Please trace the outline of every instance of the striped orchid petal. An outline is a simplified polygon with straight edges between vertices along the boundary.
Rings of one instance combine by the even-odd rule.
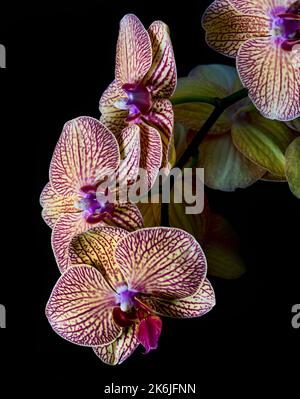
[[[70,265],[76,265],[83,264],[95,267],[112,286],[124,283],[124,279],[114,259],[114,252],[118,242],[128,234],[124,229],[110,227],[104,226],[93,228],[82,234],[75,236],[70,243],[69,254]]]
[[[270,18],[264,14],[249,13],[245,14],[239,11],[233,6],[229,0],[216,0],[209,6],[204,15],[202,21],[202,25],[206,32],[206,41],[213,49],[229,57],[236,57],[238,51],[241,45],[250,39],[258,37],[265,37],[270,35]]]
[[[92,267],[80,265],[72,267],[65,272],[60,278],[54,288],[51,295],[46,308],[46,315],[54,331],[67,340],[73,343],[84,346],[95,346],[108,344],[112,342],[121,334],[121,330],[114,322],[112,316],[112,310],[116,303],[115,294],[107,284],[99,271]]]
[[[56,222],[60,216],[66,213],[78,213],[78,210],[73,206],[77,199],[77,195],[69,196],[62,196],[56,193],[50,183],[47,183],[42,192],[40,198],[40,203],[43,208],[42,216],[47,225],[51,228],[53,228]]]
[[[197,293],[192,296],[185,298],[177,300],[170,301],[162,299],[152,298],[146,297],[141,297],[142,302],[146,304],[158,314],[162,316],[165,316],[177,318],[186,318],[199,317],[210,311],[215,304],[215,296],[214,291],[208,279],[205,279],[201,287]]]
[[[81,213],[68,213],[61,216],[57,221],[52,231],[51,241],[54,254],[57,264],[59,268],[62,273],[68,268],[69,262],[69,245],[71,240],[75,235],[80,234],[88,230],[91,226],[85,220]]]
[[[127,202],[129,203],[123,203],[115,204],[113,209],[112,214],[105,214],[102,221],[111,226],[122,228],[128,231],[133,231],[137,229],[142,228],[144,224],[143,222],[143,218],[138,208],[135,204]]]
[[[281,7],[287,8],[296,1],[294,0],[229,0],[230,3],[240,12],[247,15],[258,15],[263,16],[271,13],[275,9]]]
[[[200,246],[192,236],[184,231],[179,229],[159,227],[157,228],[147,228],[130,233],[127,237],[123,238],[117,245],[115,253],[115,258],[122,272],[130,290],[134,290],[143,293],[165,298],[183,298],[195,294],[201,285],[206,275],[206,269],[207,269],[205,256]]]
[[[139,172],[140,156],[141,151],[140,140],[140,130],[139,126],[135,125],[131,125],[123,130],[119,136],[120,150],[121,160],[120,165],[118,169],[117,176],[117,180],[119,185],[119,189],[121,189],[127,192],[129,186],[133,184],[136,180]]]
[[[126,97],[126,93],[125,92],[117,81],[113,81],[103,93],[100,100],[99,107],[101,114],[100,122],[102,123],[115,134],[118,139],[118,135],[127,125],[125,119],[127,115],[127,111],[117,108],[115,105],[120,99]]]
[[[172,105],[170,101],[166,99],[161,99],[154,102],[152,110],[150,114],[144,117],[146,121],[158,131],[160,135],[162,142],[162,158],[161,167],[167,167],[169,159],[168,158],[171,139],[173,130],[174,120],[174,116],[173,109]]]
[[[153,89],[153,96],[160,98],[170,98],[175,89],[177,77],[175,59],[170,38],[169,28],[166,24],[160,21],[156,21],[151,24],[148,30],[152,45],[153,59],[151,67],[144,79],[145,84],[150,85]]]
[[[149,189],[153,186],[159,171],[161,165],[162,159],[162,143],[160,135],[156,129],[152,127],[145,123],[144,123],[140,125],[140,129],[141,153],[140,160],[140,168],[145,170],[147,173],[147,181],[146,183]]]
[[[117,141],[111,132],[101,123],[95,119],[90,117],[80,117],[66,123],[56,146],[50,166],[50,177],[51,185],[58,194],[63,195],[73,195],[79,191],[81,187],[94,184],[109,173],[111,173],[119,166],[119,151]]]
[[[150,38],[148,33],[138,18],[134,14],[129,14],[124,16],[120,23],[119,35],[117,45],[116,61],[115,76],[117,81],[121,84],[139,84],[149,70],[152,63],[152,51]]]
[[[121,336],[116,339],[115,341],[108,345],[103,346],[94,348],[93,349],[96,355],[105,363],[110,365],[114,365],[123,363],[135,350],[138,347],[139,343],[136,336],[136,325],[124,329]]]
[[[285,50],[279,45],[275,44],[271,38],[261,38],[247,41],[241,47],[238,53],[237,61],[237,65],[241,80],[245,87],[249,88],[249,96],[254,104],[265,117],[272,119],[276,119],[285,121],[294,119],[300,115],[300,69],[292,61],[292,57],[291,52]]]

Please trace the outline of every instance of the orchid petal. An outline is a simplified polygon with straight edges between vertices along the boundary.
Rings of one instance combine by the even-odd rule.
[[[62,273],[66,270],[69,264],[69,245],[71,240],[75,235],[80,234],[88,230],[92,226],[86,222],[81,212],[79,213],[70,213],[62,215],[58,220],[55,225],[52,231],[51,241],[54,254],[57,264],[59,268]]]
[[[134,184],[137,178],[139,172],[140,156],[141,151],[140,144],[140,128],[136,125],[131,125],[122,131],[119,137],[121,160],[119,168],[117,174],[117,180],[119,185],[119,189],[124,190],[127,192],[128,186]]]
[[[247,15],[257,15],[261,16],[270,15],[271,12],[279,6],[283,6],[287,9],[295,0],[229,0],[230,3],[235,7],[237,11]]]
[[[270,18],[266,15],[257,15],[243,14],[233,7],[230,1],[226,0],[216,0],[208,7],[203,17],[202,22],[203,27],[206,31],[206,38],[207,44],[215,50],[229,57],[236,57],[238,51],[241,45],[250,39],[257,37],[262,37],[269,36],[270,32]]]
[[[77,199],[77,195],[71,196],[62,196],[57,194],[53,188],[50,183],[47,183],[42,192],[40,198],[40,202],[43,208],[44,208],[42,212],[42,216],[47,225],[51,228],[53,228],[56,222],[60,216],[66,213],[76,213],[79,211],[73,206]]]
[[[180,298],[190,296],[197,292],[206,275],[206,261],[205,256],[200,246],[192,236],[180,229],[159,227],[157,228],[147,228],[133,232],[118,242],[115,253],[115,257],[118,264],[130,289],[139,292],[165,298]]]
[[[171,42],[169,29],[167,25],[160,21],[155,21],[150,26],[148,30],[152,45],[153,59],[151,67],[144,79],[145,85],[151,88],[152,95],[155,97],[164,98],[170,98],[175,89],[177,77],[175,59]]]
[[[164,99],[154,101],[150,114],[144,117],[148,122],[152,126],[159,132],[162,142],[162,167],[167,167],[169,159],[169,151],[174,122],[174,115],[172,106],[171,101]],[[145,124],[141,125],[144,126]]]
[[[151,67],[152,61],[152,51],[150,38],[148,33],[138,18],[134,14],[129,14],[124,16],[120,23],[119,35],[117,44],[115,76],[117,81],[123,84],[129,83],[130,84],[139,84]]]
[[[69,251],[70,266],[77,264],[85,264],[97,268],[108,282],[115,287],[119,284],[124,283],[124,279],[114,259],[114,252],[118,242],[121,238],[126,237],[128,233],[124,229],[104,226],[89,229],[88,231],[73,238],[70,244]]]
[[[138,347],[139,343],[136,336],[136,325],[127,328],[123,330],[122,335],[115,340],[115,341],[108,345],[93,348],[95,354],[105,363],[110,365],[114,365],[123,363],[135,350]]]
[[[93,185],[102,178],[117,168],[119,164],[119,151],[117,142],[114,136],[105,126],[95,119],[90,117],[79,117],[66,123],[56,146],[52,159],[50,167],[50,177],[51,185],[58,194],[63,195],[73,195],[79,192],[81,187],[88,185]]]
[[[162,161],[162,141],[159,133],[155,128],[150,126],[146,123],[141,123],[140,126],[141,158],[140,156],[140,168],[147,172],[147,180],[146,185],[150,191],[156,179],[160,169]]]
[[[245,188],[256,182],[258,180],[267,172],[253,163],[249,160],[236,149],[232,141],[231,134],[224,134],[222,135],[210,135],[205,138],[200,146],[200,160],[198,166],[204,168],[205,179],[204,180],[206,185],[211,188],[226,191],[233,191],[238,188]]]
[[[118,137],[118,135],[126,126],[125,119],[129,111],[119,109],[114,105],[122,98],[126,98],[126,92],[122,88],[119,82],[113,81],[103,93],[100,100],[99,107],[101,114],[100,122],[102,123],[109,129]]]
[[[140,321],[137,332],[137,338],[139,342],[144,346],[145,350],[145,354],[149,353],[149,351],[153,349],[157,349],[158,343],[162,328],[162,320],[157,316],[153,316],[151,315],[146,318]]]
[[[116,303],[115,294],[107,284],[101,274],[94,268],[82,265],[72,267],[65,272],[60,278],[54,288],[51,295],[46,308],[46,315],[51,325],[55,332],[65,339],[76,344],[84,346],[95,346],[108,344],[114,341],[121,333],[121,329],[114,323],[112,315],[112,310]]]
[[[300,68],[293,64],[291,52],[283,50],[279,44],[275,44],[272,38],[261,38],[247,41],[240,48],[237,59],[237,66],[241,80],[244,86],[249,89],[249,96],[254,104],[265,117],[272,119],[276,119],[285,121],[294,119],[300,115]]]
[[[239,253],[239,239],[237,234],[233,228],[228,222],[228,221],[219,215],[215,214],[211,214],[210,217],[209,229],[204,241],[204,248],[207,259],[208,269],[208,274],[221,278],[228,279],[235,279],[240,277],[244,274],[246,270],[244,262]]]
[[[135,204],[127,202],[129,203],[124,203],[114,204],[114,208],[111,214],[103,214],[103,222],[109,225],[117,227],[122,228],[128,231],[133,231],[143,227],[143,219],[141,214],[138,208]]]
[[[300,199],[300,136],[291,143],[287,149],[286,154],[286,174],[289,185],[291,190],[296,197]]]
[[[278,176],[285,177],[285,152],[289,144],[292,142],[296,135],[295,133],[282,123],[264,118],[255,111],[251,113],[247,113],[245,117],[237,117],[232,129],[232,135],[233,143],[242,154],[254,163],[259,166]]]
[[[178,318],[186,318],[199,317],[210,311],[215,304],[215,296],[214,291],[208,279],[205,279],[201,287],[196,294],[183,299],[175,300],[171,301],[162,299],[145,297],[141,297],[142,302],[147,305],[158,314],[164,316]]]

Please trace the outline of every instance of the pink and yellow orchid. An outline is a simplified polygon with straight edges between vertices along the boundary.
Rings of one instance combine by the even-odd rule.
[[[147,31],[135,15],[128,14],[121,21],[116,53],[115,79],[103,94],[100,101],[101,120],[116,136],[119,142],[121,141],[119,135],[123,128],[129,125],[138,124],[140,128],[141,152],[140,167],[148,171],[148,184],[150,189],[160,168],[168,166],[169,149],[173,126],[173,112],[172,105],[169,99],[175,90],[176,82],[176,69],[173,51],[167,25],[160,21],[153,22]]]
[[[198,317],[208,312],[215,304],[214,291],[206,277],[207,264],[204,254],[200,246],[192,236],[180,229],[159,227],[143,229],[130,233],[115,227],[96,227],[73,238],[70,247],[70,267],[59,279],[52,293],[46,308],[46,314],[53,329],[62,337],[76,344],[91,347],[101,360],[112,365],[121,363],[132,354],[140,343],[145,349],[146,353],[157,347],[162,327],[161,316],[180,318]]]
[[[207,43],[214,49],[228,56],[236,58],[239,75],[244,86],[249,89],[249,96],[255,105],[264,116],[268,118],[286,121],[294,119],[300,115],[300,75],[299,60],[294,60],[299,56],[299,52],[295,53],[294,48],[298,48],[300,41],[300,0],[215,0],[205,13],[203,19],[203,26],[207,34]]]
[[[110,224],[130,230],[134,230],[143,226],[143,219],[137,207],[130,203],[105,201],[110,189],[109,185],[103,194],[103,202],[98,194],[100,183],[116,171],[121,180],[129,176],[134,181],[138,171],[140,151],[139,140],[139,128],[135,125],[128,127],[122,132],[123,146],[120,150],[125,159],[120,166],[120,153],[118,144],[114,135],[99,121],[90,117],[80,117],[66,123],[55,149],[51,162],[49,175],[50,181],[45,187],[41,195],[42,215],[46,223],[52,228],[52,247],[59,267],[62,272],[68,267],[68,246],[73,236],[87,230],[95,225],[105,225]],[[111,187],[111,191],[116,188]]]

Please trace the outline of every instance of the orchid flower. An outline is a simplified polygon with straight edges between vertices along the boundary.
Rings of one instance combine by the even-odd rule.
[[[132,354],[140,343],[144,348],[146,353],[157,347],[162,328],[161,316],[180,318],[198,317],[209,311],[215,304],[214,291],[206,277],[207,266],[205,256],[200,246],[190,234],[180,229],[159,227],[142,229],[129,233],[122,229],[114,227],[96,227],[73,238],[69,248],[70,266],[60,278],[54,288],[46,308],[46,314],[54,331],[67,340],[78,345],[92,347],[97,356],[106,363],[111,364],[121,363]]]
[[[204,168],[205,183],[208,187],[225,191],[233,191],[239,188],[245,188],[269,174],[280,180],[286,180],[285,161],[285,151],[298,134],[294,131],[289,129],[285,123],[264,118],[258,112],[247,98],[236,103],[226,110],[208,133],[200,145],[199,149],[198,166]],[[192,70],[187,77],[179,79],[176,91],[173,97],[175,101],[179,97],[189,97],[194,93],[200,96],[213,97],[225,97],[241,89],[241,83],[235,68],[223,65],[201,65]],[[176,128],[181,141],[185,142],[184,150],[212,111],[213,105],[194,102],[174,105],[175,120],[180,123]],[[176,151],[179,156],[182,150],[176,147]],[[179,140],[175,133],[175,139]]]
[[[172,105],[169,99],[175,90],[176,82],[176,70],[175,61],[167,25],[160,21],[153,22],[147,31],[135,15],[128,14],[121,21],[116,53],[115,79],[103,94],[100,100],[101,121],[114,133],[120,142],[119,132],[128,125],[137,124],[140,128],[141,152],[140,167],[148,172],[148,185],[150,189],[160,168],[168,166],[169,150],[173,126],[173,114]]]
[[[300,30],[300,0],[215,0],[205,13],[203,17],[203,26],[207,34],[207,43],[214,49],[228,56],[236,58],[239,75],[244,86],[249,89],[249,96],[255,105],[264,116],[268,118],[286,121],[294,119],[300,115],[300,79],[299,56]]]
[[[116,171],[121,181],[127,176],[133,180],[138,172],[140,150],[139,143],[139,128],[135,125],[126,128],[122,134],[124,139],[121,151],[125,159],[120,166],[120,153],[118,144],[115,137],[102,123],[91,117],[80,117],[66,123],[55,149],[50,165],[49,182],[42,192],[40,201],[43,208],[42,215],[46,223],[52,228],[52,247],[59,267],[62,272],[68,267],[68,247],[72,237],[96,225],[103,225],[112,224],[130,230],[134,230],[143,226],[142,217],[137,207],[132,203],[105,200],[110,190],[110,185],[105,190],[104,196],[99,195],[100,183]],[[111,191],[116,188],[112,187]]]

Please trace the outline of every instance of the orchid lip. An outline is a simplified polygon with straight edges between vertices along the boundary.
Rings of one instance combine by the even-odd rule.
[[[300,23],[299,6],[296,2],[290,9],[286,10],[277,10],[272,18],[271,26],[271,30],[273,37],[275,37],[277,42],[281,45],[282,49],[286,51],[291,51],[294,45],[300,43]]]
[[[152,106],[152,98],[151,91],[149,88],[142,85],[124,84],[122,87],[126,94],[126,97],[124,97],[115,102],[115,107],[124,110],[128,110],[128,115],[126,119],[127,122],[137,122],[141,116],[147,114],[151,110]]]
[[[103,220],[104,215],[112,214],[114,209],[114,205],[110,203],[104,202],[103,203],[99,201],[99,196],[97,197],[96,191],[96,187],[92,186],[85,186],[80,189],[81,195],[81,199],[74,203],[74,207],[79,210],[83,211],[83,215],[87,222],[91,224],[97,223]]]

